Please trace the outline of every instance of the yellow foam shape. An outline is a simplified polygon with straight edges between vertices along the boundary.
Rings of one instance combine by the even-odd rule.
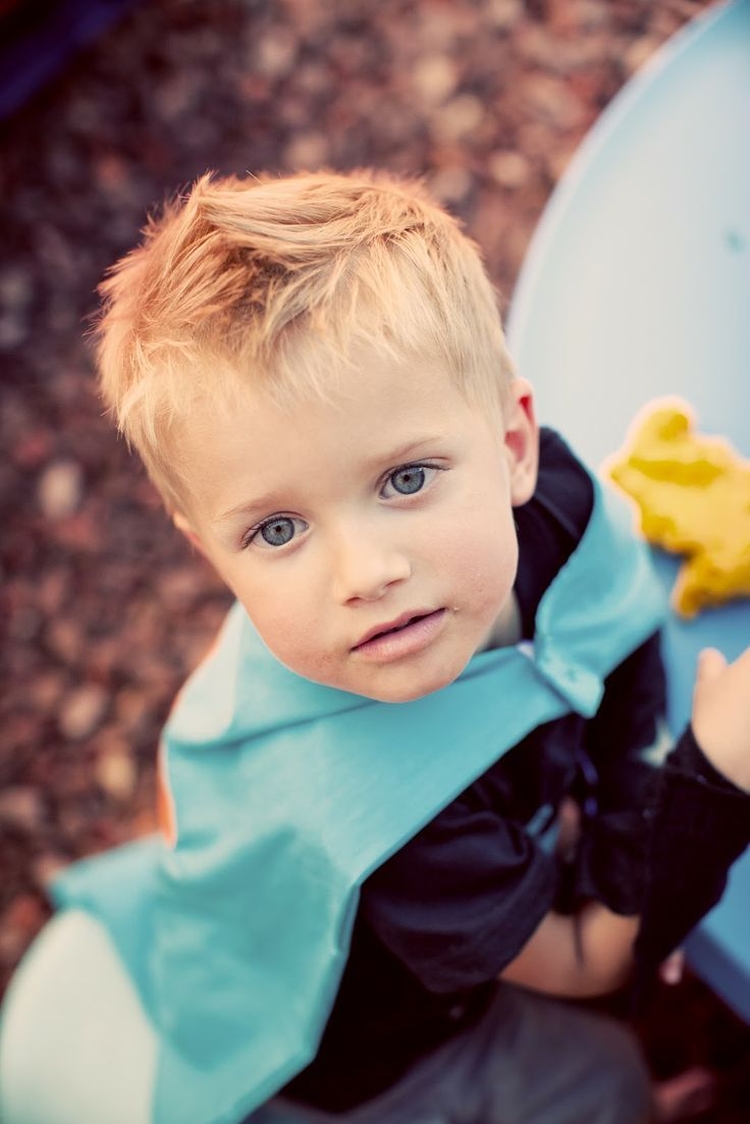
[[[633,498],[640,511],[641,529],[647,540],[667,550],[688,555],[679,572],[671,602],[678,613],[689,618],[702,609],[740,596],[750,596],[750,462],[743,459],[724,438],[695,434],[692,409],[680,400],[663,401],[648,405],[635,421],[626,445],[609,462],[605,469],[620,487]]]

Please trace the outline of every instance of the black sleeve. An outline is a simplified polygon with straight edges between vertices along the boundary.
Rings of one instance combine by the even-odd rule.
[[[641,912],[641,924],[635,947],[639,981],[643,979],[677,947],[700,920],[719,900],[723,892],[729,868],[750,843],[750,796],[723,777],[706,759],[688,726],[660,773],[649,815],[647,870]]]
[[[604,695],[598,712],[587,726],[585,748],[596,775],[596,786],[591,798],[596,810],[584,815],[582,836],[576,859],[573,896],[575,905],[588,898],[600,901],[618,914],[639,914],[642,899],[648,817],[659,760],[671,746],[665,720],[666,700],[666,681],[661,655],[659,633],[653,635],[614,670],[606,680]]]
[[[482,807],[472,807],[469,799],[459,798],[369,878],[363,887],[360,908],[365,919],[383,943],[431,993],[445,994],[464,990],[494,979],[517,954],[554,902],[556,874],[554,859],[543,851],[519,824],[511,822]]]

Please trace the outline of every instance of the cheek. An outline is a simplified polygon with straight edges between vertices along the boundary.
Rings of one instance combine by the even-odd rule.
[[[310,678],[312,668],[321,661],[321,643],[322,629],[316,603],[302,593],[295,593],[285,586],[283,593],[267,588],[261,591],[235,590],[253,624],[266,645],[279,661],[291,670]]]
[[[518,557],[518,548],[512,516],[482,517],[464,525],[462,533],[444,544],[440,557],[440,570],[451,577],[457,596],[462,593],[470,598],[472,609],[478,613],[498,611],[512,588],[515,579]]]
[[[226,558],[210,558],[220,576],[243,607],[265,644],[282,664],[301,675],[311,677],[312,669],[325,661],[325,655],[321,651],[321,639],[324,634],[321,612],[321,597],[314,594],[314,580],[308,576],[306,580],[293,578],[288,572],[282,575],[272,573],[273,566],[264,571],[262,577],[251,575],[242,559],[228,564]]]

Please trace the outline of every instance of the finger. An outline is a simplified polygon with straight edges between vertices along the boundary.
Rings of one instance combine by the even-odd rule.
[[[698,659],[697,676],[699,680],[707,681],[715,678],[727,665],[727,661],[721,652],[715,648],[705,648],[700,653]]]

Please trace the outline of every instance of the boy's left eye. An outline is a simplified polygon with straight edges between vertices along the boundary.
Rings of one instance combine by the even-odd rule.
[[[242,544],[243,549],[253,544],[263,548],[282,548],[308,529],[308,525],[298,517],[278,514],[263,521],[254,527],[244,536]]]
[[[433,467],[422,464],[404,465],[390,473],[383,487],[381,494],[384,498],[391,498],[394,494],[406,496],[412,495],[422,490],[427,482],[428,476],[438,470]]]

